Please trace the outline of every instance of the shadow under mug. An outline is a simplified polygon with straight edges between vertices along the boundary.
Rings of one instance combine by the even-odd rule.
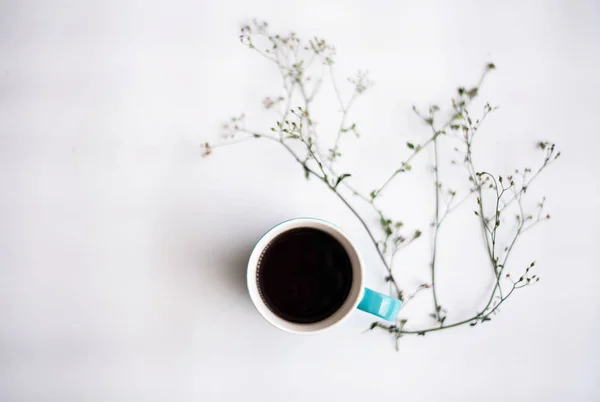
[[[247,274],[247,282],[249,293],[253,303],[258,311],[269,323],[286,332],[297,334],[313,334],[325,331],[340,323],[345,319],[357,308],[364,311],[389,321],[394,321],[400,309],[402,302],[396,299],[364,287],[364,263],[356,247],[346,234],[333,224],[323,220],[312,218],[297,218],[282,222],[270,229],[260,238],[252,252],[248,263]],[[290,322],[273,313],[263,300],[260,294],[257,278],[257,270],[264,251],[273,239],[290,230],[299,228],[310,228],[320,230],[334,237],[344,248],[351,262],[352,268],[352,285],[348,296],[339,309],[322,321],[306,324]]]

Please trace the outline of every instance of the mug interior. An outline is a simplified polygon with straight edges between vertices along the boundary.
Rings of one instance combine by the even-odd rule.
[[[337,227],[328,222],[312,218],[298,218],[283,222],[270,229],[257,243],[250,257],[247,272],[247,283],[250,296],[259,313],[269,322],[276,327],[285,331],[298,334],[308,334],[321,332],[330,328],[344,320],[357,306],[364,292],[363,283],[362,260],[351,240]],[[348,296],[339,309],[328,317],[321,321],[306,324],[290,322],[273,313],[261,297],[258,285],[257,270],[264,252],[269,244],[276,238],[287,231],[298,228],[311,228],[320,230],[334,237],[343,247],[351,261],[352,271],[352,283]]]

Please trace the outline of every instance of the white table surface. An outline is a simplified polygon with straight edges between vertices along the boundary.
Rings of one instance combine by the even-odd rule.
[[[21,0],[0,3],[0,401],[311,401],[330,400],[474,401],[600,401],[599,232],[598,148],[600,144],[600,6],[595,1],[423,2],[294,2],[122,1],[73,2]],[[200,159],[199,142],[215,138],[221,120],[243,110],[260,125],[260,99],[277,89],[276,73],[266,62],[239,45],[238,30],[246,18],[256,16],[270,21],[275,28],[326,37],[338,47],[337,70],[342,77],[360,68],[369,69],[376,85],[356,106],[355,116],[363,131],[361,142],[349,145],[348,158],[358,185],[370,186],[395,168],[406,141],[427,135],[409,107],[447,100],[457,85],[472,82],[486,61],[498,64],[482,95],[502,108],[489,120],[482,143],[483,165],[499,173],[527,163],[536,155],[533,144],[541,138],[557,142],[564,155],[531,189],[533,198],[545,194],[552,220],[527,237],[514,255],[515,272],[535,258],[541,283],[516,295],[490,324],[403,339],[398,354],[384,332],[361,333],[373,320],[359,311],[330,333],[314,337],[296,337],[275,330],[256,313],[245,290],[244,266],[254,241],[274,223],[295,216],[318,216],[337,223],[355,239],[369,264],[367,281],[372,288],[384,290],[383,269],[359,224],[334,196],[315,181],[305,182],[300,168],[275,144],[256,142],[219,150],[210,158]],[[454,318],[472,313],[489,278],[471,211],[452,219],[455,228],[442,235],[440,292]],[[417,175],[418,180],[399,182],[386,194],[397,217],[424,228],[431,214],[430,177]],[[401,259],[409,285],[426,278],[427,236]],[[423,312],[431,306],[427,296],[422,303]]]

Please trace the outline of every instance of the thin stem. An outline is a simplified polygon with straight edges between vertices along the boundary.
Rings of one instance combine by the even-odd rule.
[[[437,133],[425,141],[420,147],[416,148],[412,155],[405,161],[404,161],[402,166],[405,166],[424,149],[431,143],[432,143],[439,133]],[[406,170],[402,167],[392,173],[392,174],[375,192],[378,196],[391,182],[398,174],[403,172]]]
[[[434,135],[424,142],[420,147],[416,148],[412,155],[402,164],[408,164],[421,150],[425,148],[442,132],[452,124],[452,122],[456,120],[456,118],[461,116],[461,112],[457,112],[457,114],[449,118]],[[396,176],[400,173],[404,171],[401,167],[392,173],[378,189],[376,192],[377,194],[384,190]],[[482,74],[478,82],[476,87],[480,88],[484,81],[490,68],[486,68]],[[465,101],[464,105],[462,106],[463,110],[467,108],[471,102],[476,96],[474,96]]]
[[[500,213],[510,206],[513,202],[517,200],[517,197],[526,192],[530,185],[547,166],[551,164],[554,159],[546,158],[544,162],[540,168],[533,174],[533,176],[523,184],[521,189],[513,195],[514,196],[499,209]]]
[[[520,201],[520,192],[518,196],[513,188],[513,193],[515,193],[515,199],[519,199],[519,205],[520,217],[516,232],[509,246],[508,247],[502,263],[503,269],[506,264],[516,242],[519,236],[522,232],[525,220],[525,217],[521,202]]]
[[[508,292],[506,296],[502,298],[500,302],[487,313],[478,313],[466,319],[458,321],[454,323],[437,327],[432,327],[424,329],[418,330],[404,330],[398,331],[398,334],[410,334],[423,335],[426,333],[438,331],[452,328],[467,324],[479,319],[488,317],[495,312],[506,299],[512,294],[514,290],[520,288],[515,285],[513,285],[512,289]]]
[[[310,156],[316,162],[319,169],[323,175],[322,179],[326,182],[326,184],[330,185],[328,178],[329,177],[322,163],[318,157],[313,150],[313,144],[312,144],[308,142],[301,136],[297,137],[302,141],[307,148],[307,150]]]
[[[495,259],[492,253],[492,248],[490,243],[491,239],[490,239],[492,232],[488,226],[485,217],[484,208],[483,204],[484,204],[482,188],[484,182],[478,178],[473,162],[471,143],[472,138],[466,140],[467,150],[465,158],[466,167],[471,181],[473,183],[478,194],[478,203],[479,209],[478,213],[482,228],[483,235],[485,242],[486,250],[491,261],[494,274],[496,274]]]
[[[332,85],[340,106],[343,110],[344,103],[342,99],[341,92],[340,92],[335,79],[335,75],[333,71],[333,66],[331,65],[330,64],[329,69]]]
[[[250,44],[248,45],[250,49],[256,51],[258,54],[272,62],[274,62],[279,65],[278,60],[277,60],[266,53],[257,47],[253,44]]]
[[[430,288],[430,286],[428,285],[420,285],[415,291],[415,292],[406,299],[403,303],[400,308],[400,311],[405,308],[412,299],[414,299],[417,294],[423,290]]]
[[[389,275],[390,281],[394,286],[398,296],[401,300],[403,299],[402,292],[399,287],[396,280],[394,279],[391,267],[387,263],[384,256],[379,247],[377,241],[373,235],[370,229],[362,217],[358,213],[338,191],[332,188],[332,186],[326,183],[338,197],[350,210],[360,222],[364,228],[375,247],[380,258]]]
[[[524,233],[530,230],[535,226],[544,220],[545,219],[537,219],[536,221],[532,223],[528,226],[527,227],[522,229],[520,233]]]
[[[433,245],[432,249],[431,272],[432,293],[434,305],[434,312],[440,324],[442,321],[440,313],[442,311],[438,301],[435,280],[435,273],[437,258],[437,252],[438,236],[440,224],[440,202],[439,175],[438,168],[439,164],[438,159],[438,143],[437,138],[434,137],[433,147],[434,149],[434,165],[433,170],[434,174],[435,196],[435,214],[433,232]]]
[[[358,96],[358,92],[355,90],[346,105],[344,105],[338,92],[337,87],[334,86],[337,94],[340,101],[340,105],[342,110],[342,116],[337,134],[334,145],[332,149],[335,154],[339,148],[339,144],[346,122],[347,115],[349,110],[357,96]],[[334,157],[332,154],[332,162]]]
[[[449,215],[451,213],[464,204],[476,191],[476,189],[472,189],[469,193],[460,200],[453,205],[452,204],[452,198],[448,204],[448,207],[445,212],[440,219],[439,223],[439,227]]]

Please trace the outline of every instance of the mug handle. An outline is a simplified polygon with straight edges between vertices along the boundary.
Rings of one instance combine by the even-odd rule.
[[[365,287],[363,297],[357,308],[368,313],[375,315],[388,321],[395,321],[402,304],[402,301],[380,293]]]

